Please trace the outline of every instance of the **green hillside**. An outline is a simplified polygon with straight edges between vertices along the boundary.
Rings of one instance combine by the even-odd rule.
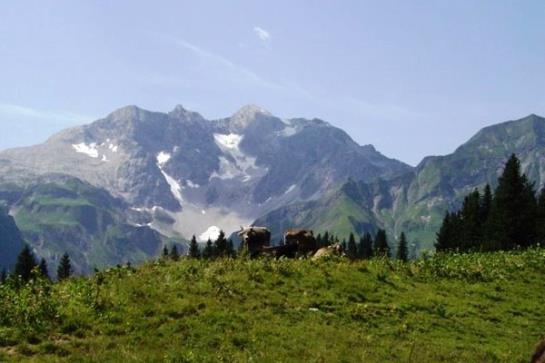
[[[17,190],[18,196],[11,205],[16,223],[25,241],[30,244],[40,257],[44,257],[54,267],[63,253],[68,252],[78,273],[89,273],[95,267],[101,268],[128,261],[141,263],[158,254],[163,242],[162,236],[146,226],[138,227],[128,223],[126,215],[126,207],[122,201],[114,198],[104,190],[94,187],[75,178],[40,184]],[[6,193],[2,193],[4,186],[0,186],[0,201]],[[15,255],[21,250],[19,248],[14,251]]]
[[[527,251],[463,255],[438,255],[406,264],[379,259],[353,262],[341,258],[315,262],[308,260],[237,259],[210,261],[188,260],[151,262],[137,269],[122,267],[107,270],[91,278],[80,278],[53,285],[39,280],[18,291],[0,284],[0,361],[75,361],[90,362],[131,361],[204,362],[234,361],[277,362],[527,362],[535,344],[545,332],[543,324],[543,279],[545,275],[545,249],[532,249]]]

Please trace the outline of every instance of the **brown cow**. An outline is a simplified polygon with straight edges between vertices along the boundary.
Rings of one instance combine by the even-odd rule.
[[[290,245],[294,244],[297,245],[297,252],[304,255],[311,252],[314,253],[317,248],[317,244],[312,231],[301,229],[293,229],[285,232],[284,237],[284,245]]]
[[[262,251],[265,246],[269,246],[270,242],[271,233],[267,228],[263,227],[255,227],[251,226],[246,228],[241,228],[237,235],[241,238],[241,242],[248,251],[250,257],[255,257]]]
[[[534,355],[532,356],[531,363],[545,363],[545,340],[544,338],[537,346]]]

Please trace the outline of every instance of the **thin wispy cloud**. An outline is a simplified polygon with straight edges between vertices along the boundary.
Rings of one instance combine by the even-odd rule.
[[[284,94],[294,95],[298,97],[310,98],[310,93],[301,86],[291,81],[271,81],[259,75],[251,69],[235,63],[229,59],[219,54],[212,52],[185,39],[165,34],[153,33],[163,40],[175,45],[180,48],[191,53],[207,64],[207,70],[222,73],[228,79],[234,82],[248,86],[254,87],[263,88]]]
[[[261,27],[257,26],[255,26],[254,29],[253,29],[258,38],[263,41],[269,41],[271,38],[270,32],[266,30]]]
[[[92,121],[95,117],[70,112],[68,111],[57,111],[41,110],[29,107],[14,104],[4,103],[0,103],[0,121],[16,121],[22,118],[48,121],[65,122],[82,123]]]

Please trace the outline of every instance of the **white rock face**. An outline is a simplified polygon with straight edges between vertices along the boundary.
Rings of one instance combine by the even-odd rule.
[[[85,143],[80,143],[78,144],[73,144],[72,146],[75,150],[76,152],[85,154],[93,158],[98,158],[99,156],[99,152],[98,152],[96,143],[92,143],[88,145]]]

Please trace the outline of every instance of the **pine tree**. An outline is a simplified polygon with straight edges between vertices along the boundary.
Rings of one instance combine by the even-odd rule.
[[[321,233],[319,233],[316,238],[316,244],[317,248],[320,248],[324,246],[324,244],[322,240],[322,236]]]
[[[329,246],[331,244],[330,240],[330,236],[328,231],[325,231],[323,238],[322,236],[322,241],[323,247]]]
[[[214,250],[212,242],[209,238],[202,253],[202,257],[205,259],[212,259],[214,256]]]
[[[492,205],[493,197],[490,185],[486,183],[483,193],[480,205],[480,218],[481,226],[484,226],[489,216]],[[485,238],[484,231],[482,237]]]
[[[179,254],[177,249],[177,245],[175,244],[173,244],[170,251],[169,255],[170,259],[174,261],[178,261],[179,259]]]
[[[405,262],[408,261],[408,245],[405,234],[406,233],[402,232],[399,239],[397,250],[397,259],[398,259]]]
[[[481,220],[482,216],[481,203],[481,197],[479,192],[476,188],[474,191],[465,197],[460,214],[461,220],[460,239],[458,243],[461,251],[470,251],[480,249],[482,242],[482,229]]]
[[[214,243],[214,246],[215,256],[220,257],[225,257],[227,254],[227,241],[225,237],[225,233],[221,230],[220,231],[218,237]]]
[[[61,258],[59,265],[57,269],[57,279],[60,281],[66,279],[70,277],[72,273],[72,268],[70,258],[68,254],[66,253],[65,252]]]
[[[232,240],[233,239],[229,239],[227,243],[227,256],[232,258],[236,257],[236,251],[234,247],[234,244]]]
[[[436,240],[435,247],[437,251],[453,251],[458,250],[462,247],[461,238],[461,218],[459,213],[455,212],[447,212],[443,220],[443,222],[439,230],[436,235]]]
[[[540,192],[537,201],[536,224],[536,241],[543,245],[545,241],[545,186]]]
[[[169,257],[169,251],[167,245],[166,245],[163,247],[162,256],[165,260],[166,259]]]
[[[39,269],[41,276],[45,277],[46,279],[50,279],[48,269],[46,260],[43,257],[40,261],[39,265]]]
[[[190,242],[189,251],[188,253],[189,257],[194,258],[200,258],[201,256],[200,250],[196,239],[195,235],[193,235]]]
[[[358,254],[359,258],[366,259],[370,259],[373,255],[373,242],[372,237],[370,233],[366,232],[360,239],[360,241],[358,247]]]
[[[37,265],[36,259],[29,246],[25,245],[19,255],[15,267],[15,275],[20,277],[23,281],[29,281],[32,275],[32,271]]]
[[[376,234],[374,242],[374,251],[377,256],[390,257],[390,250],[387,239],[386,232],[385,230],[379,229]]]
[[[537,204],[533,184],[529,182],[526,176],[521,173],[520,162],[514,154],[513,154],[507,162],[504,170],[498,181],[498,186],[495,191],[489,218],[487,224],[487,230],[488,234],[487,249],[492,250],[505,250],[512,249],[518,246],[526,247],[535,243],[536,239],[536,230]]]
[[[5,268],[3,268],[0,273],[0,284],[2,284],[6,283],[7,279],[7,272]]]
[[[347,245],[347,253],[348,257],[352,259],[356,259],[357,257],[357,247],[354,235],[353,233],[350,233],[349,238]]]

